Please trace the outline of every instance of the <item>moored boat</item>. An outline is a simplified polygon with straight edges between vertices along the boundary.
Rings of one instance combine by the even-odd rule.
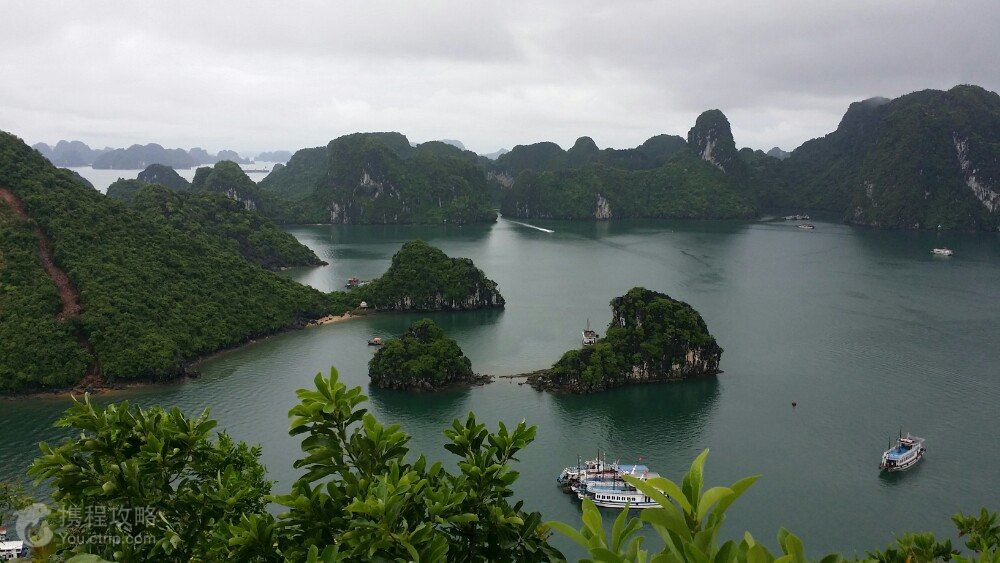
[[[621,508],[627,506],[634,508],[646,508],[658,506],[656,502],[624,480],[626,475],[642,480],[657,477],[657,473],[650,472],[647,466],[635,464],[620,464],[616,461],[610,464],[599,454],[596,459],[583,462],[578,461],[578,465],[565,468],[556,481],[563,487],[565,492],[574,494],[580,500],[589,498],[598,506],[612,508]]]
[[[797,228],[807,230],[811,230],[816,229],[814,225],[810,223],[803,223],[805,224],[801,224],[797,225]]]
[[[952,256],[954,253],[954,251],[945,247],[940,248],[933,248],[931,251],[932,254],[942,256]]]
[[[598,333],[595,331],[590,329],[589,318],[588,318],[585,330],[582,333],[582,339],[583,345],[592,345],[596,343],[599,337]]]
[[[900,434],[894,445],[883,453],[881,461],[879,466],[882,471],[892,472],[905,470],[910,468],[921,460],[926,450],[924,438],[917,437],[907,434],[905,437]]]
[[[368,341],[368,345],[371,346],[381,346],[383,342],[381,338],[379,337],[374,337]]]

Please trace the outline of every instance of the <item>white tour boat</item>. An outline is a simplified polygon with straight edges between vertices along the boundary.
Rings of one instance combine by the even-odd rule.
[[[892,472],[905,470],[913,466],[921,460],[926,450],[924,438],[917,437],[907,434],[905,437],[901,436],[897,439],[896,444],[888,450],[883,453],[880,465],[882,471]]]
[[[642,480],[659,476],[651,472],[646,465],[609,463],[599,454],[596,459],[578,463],[578,465],[565,468],[557,479],[557,483],[564,487],[564,491],[573,493],[580,499],[590,498],[597,506],[612,508],[622,508],[626,506],[633,508],[644,508],[657,507],[657,503],[623,479],[624,474]]]
[[[598,506],[609,508],[621,508],[628,507],[637,509],[658,507],[658,503],[625,481],[621,476],[626,475],[642,480],[660,476],[656,473],[650,472],[647,466],[634,464],[616,465],[617,472],[610,480],[606,478],[589,480],[578,494],[578,499],[589,498]]]
[[[942,247],[943,248],[933,248],[931,251],[932,254],[942,256],[951,256],[955,253],[951,249]]]

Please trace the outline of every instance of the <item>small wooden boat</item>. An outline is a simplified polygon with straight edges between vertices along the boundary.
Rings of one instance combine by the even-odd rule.
[[[368,341],[368,345],[371,346],[381,346],[382,344],[382,339],[379,337],[375,337],[369,340]]]

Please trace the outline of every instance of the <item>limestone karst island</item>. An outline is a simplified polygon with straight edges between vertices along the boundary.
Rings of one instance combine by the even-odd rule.
[[[1000,563],[1000,452],[996,435],[1000,377],[1000,7],[997,1],[931,2],[542,2],[294,3],[61,3],[8,0],[0,21],[0,362],[0,561],[95,563],[613,562],[618,563]]]

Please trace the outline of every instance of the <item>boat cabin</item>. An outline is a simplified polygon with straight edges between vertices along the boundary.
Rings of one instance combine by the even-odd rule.
[[[585,330],[582,333],[582,341],[583,345],[592,345],[596,343],[599,337],[598,333],[590,329],[589,322],[588,318]]]

